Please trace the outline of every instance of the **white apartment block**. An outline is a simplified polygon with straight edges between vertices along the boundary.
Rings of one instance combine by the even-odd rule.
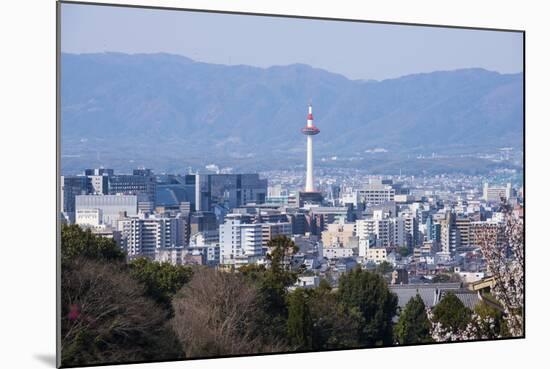
[[[383,262],[383,261],[387,261],[387,252],[385,248],[369,248],[367,251],[365,259],[369,262],[376,263],[374,264],[379,264]]]
[[[123,218],[118,221],[117,226],[122,235],[122,243],[127,252],[129,257],[145,256],[154,259],[157,252],[161,249],[171,249],[182,246],[178,241],[181,228],[181,219],[177,218],[140,215],[139,217]]]
[[[483,199],[487,202],[493,202],[497,203],[500,202],[502,197],[503,197],[507,200],[511,199],[512,191],[511,183],[507,183],[506,187],[502,186],[498,186],[490,187],[488,183],[484,183],[483,190]]]
[[[246,260],[250,260],[261,257],[263,253],[262,244],[262,224],[257,224],[245,223],[238,214],[230,214],[226,216],[224,224],[220,225],[219,230],[220,254],[220,263],[228,265],[246,264]]]
[[[356,208],[357,208],[359,203],[360,203],[359,195],[359,191],[351,191],[353,192],[348,192],[342,193],[341,198],[341,203],[344,205],[351,204]]]
[[[407,220],[401,217],[393,218],[388,217],[384,218],[381,218],[376,215],[376,217],[358,220],[356,222],[356,234],[360,241],[375,238],[375,245],[378,247],[392,247],[390,246],[402,247],[407,246]]]
[[[359,202],[368,204],[373,205],[381,204],[387,202],[395,200],[395,189],[391,185],[383,184],[381,180],[371,179],[367,185],[361,189],[357,191]]]
[[[405,239],[395,240],[395,245],[401,247],[407,247],[411,248],[415,247],[417,243],[418,233],[418,221],[416,217],[411,213],[401,214],[397,219],[401,219],[404,223],[404,232],[399,232],[399,235],[405,235]]]

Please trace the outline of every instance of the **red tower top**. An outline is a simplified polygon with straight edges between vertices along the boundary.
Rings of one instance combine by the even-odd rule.
[[[302,133],[309,136],[313,135],[317,135],[321,131],[316,127],[314,126],[313,121],[312,107],[311,102],[308,107],[308,111],[306,127],[302,128]]]

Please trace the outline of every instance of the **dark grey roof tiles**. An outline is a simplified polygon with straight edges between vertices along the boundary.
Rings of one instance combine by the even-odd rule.
[[[422,284],[389,285],[390,290],[398,296],[398,306],[403,308],[411,298],[415,297],[418,292],[427,308],[431,308],[438,303],[445,293],[450,292],[455,293],[460,300],[468,307],[472,309],[480,301],[476,293],[465,291],[461,289],[461,283],[457,282],[458,283],[444,283]]]

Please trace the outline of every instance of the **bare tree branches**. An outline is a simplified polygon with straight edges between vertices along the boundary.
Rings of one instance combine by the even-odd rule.
[[[202,357],[241,354],[246,354],[279,351],[280,347],[275,344],[266,343],[259,334],[256,324],[258,314],[262,313],[259,307],[259,295],[257,289],[249,285],[244,277],[237,274],[221,272],[210,269],[201,269],[195,273],[190,283],[185,286],[173,300],[174,313],[173,326],[175,331],[181,342],[187,357]]]
[[[86,365],[149,360],[177,359],[182,357],[180,347],[174,334],[165,324],[166,313],[151,300],[143,296],[143,288],[126,273],[122,271],[123,264],[101,262],[83,259],[76,259],[64,268],[62,275],[62,365]]]

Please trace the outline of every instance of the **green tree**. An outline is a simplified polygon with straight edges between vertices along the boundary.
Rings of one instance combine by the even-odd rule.
[[[461,278],[459,274],[455,273],[440,273],[442,274],[437,274],[432,280],[433,283],[439,283],[460,282]]]
[[[288,295],[288,308],[287,331],[288,339],[291,347],[300,350],[308,350],[312,348],[312,322],[307,293],[304,289],[299,288]]]
[[[399,320],[394,329],[396,339],[399,344],[414,344],[431,342],[431,336],[430,334],[431,324],[428,318],[424,302],[418,293],[417,295],[408,301],[400,315]]]
[[[297,245],[288,237],[283,235],[277,235],[269,241],[267,244],[269,251],[267,258],[271,263],[270,269],[272,273],[288,277],[290,278],[284,281],[285,283],[292,284],[295,280],[295,274],[291,273],[292,261],[292,257],[299,249]],[[294,277],[294,281],[290,280]]]
[[[386,261],[382,261],[376,268],[376,272],[382,275],[384,275],[393,271],[393,265]]]
[[[238,272],[242,274],[245,278],[254,283],[260,283],[261,281],[264,277],[266,270],[265,266],[263,265],[251,264],[247,264],[238,268]]]
[[[364,319],[360,311],[356,308],[347,308],[338,301],[338,295],[325,285],[312,290],[309,296],[309,307],[312,319],[312,350],[325,350],[347,348],[355,348],[360,346],[360,340],[359,333],[363,323]]]
[[[318,289],[320,291],[324,291],[329,292],[333,289],[332,288],[330,284],[327,279],[323,278],[322,280],[321,278]]]
[[[287,295],[288,295],[287,288],[296,282],[298,275],[302,269],[293,270],[292,265],[292,257],[299,249],[292,240],[285,236],[277,236],[268,242],[269,251],[267,257],[270,262],[269,267],[251,265],[247,265],[239,268],[238,272],[255,285],[259,291],[259,305],[262,313],[257,315],[257,325],[262,331],[264,337],[270,336],[282,341],[288,341],[287,332],[287,320],[288,316]]]
[[[452,293],[446,293],[445,295],[433,310],[433,316],[435,321],[440,323],[444,329],[449,329],[454,332],[464,331],[471,319],[472,311],[464,305],[456,295]]]
[[[173,265],[169,263],[159,263],[146,258],[139,258],[129,262],[130,271],[131,275],[143,285],[145,289],[145,293],[167,309],[170,313],[172,312],[171,301],[172,297],[191,279],[193,273],[190,267],[178,265]]]
[[[403,257],[405,257],[409,255],[410,253],[410,251],[408,247],[402,247],[400,248],[399,249],[399,254]]]
[[[490,305],[485,302],[481,302],[475,306],[474,311],[481,319],[483,323],[484,322],[486,318],[490,318],[494,323],[493,327],[491,324],[484,323],[477,327],[477,333],[478,331],[481,339],[481,336],[486,337],[490,339],[501,337],[510,337],[507,325],[502,312],[498,309]]]
[[[270,267],[266,269],[261,278],[257,278],[260,290],[261,304],[265,313],[261,318],[266,320],[260,325],[277,337],[286,338],[286,322],[288,313],[287,308],[287,288],[295,283],[300,270],[292,270],[292,257],[299,249],[292,240],[285,236],[277,236],[268,242],[269,252],[267,257],[270,262]],[[255,273],[249,272],[249,277]]]
[[[65,264],[76,258],[82,257],[95,260],[116,261],[124,261],[126,256],[125,254],[113,239],[103,237],[95,235],[88,229],[84,230],[77,225],[63,225],[61,231],[61,253],[62,263]]]
[[[361,344],[369,346],[385,345],[389,345],[393,344],[392,319],[396,313],[397,305],[397,297],[389,289],[386,283],[381,275],[356,268],[340,277],[338,290],[339,300],[348,310],[355,308],[361,313],[364,320],[359,332]]]
[[[441,273],[443,274],[438,274],[433,277],[432,282],[435,283],[445,283],[450,282],[451,277],[449,274],[445,274]]]

